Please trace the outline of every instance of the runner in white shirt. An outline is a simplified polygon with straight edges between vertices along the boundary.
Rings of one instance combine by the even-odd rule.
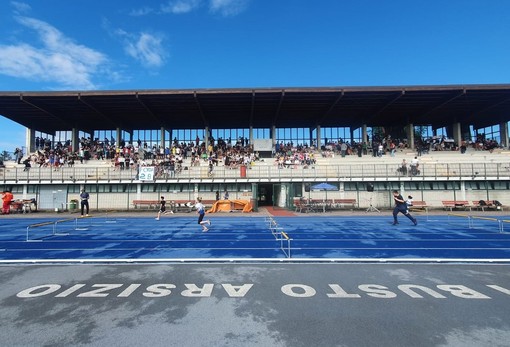
[[[196,209],[198,214],[199,214],[198,223],[199,224],[202,226],[203,232],[207,232],[209,230],[206,226],[207,223],[207,225],[211,225],[211,224],[210,220],[206,220],[204,221],[203,219],[205,215],[205,208],[203,204],[201,202],[202,200],[199,196],[197,199],[197,202],[195,206]]]

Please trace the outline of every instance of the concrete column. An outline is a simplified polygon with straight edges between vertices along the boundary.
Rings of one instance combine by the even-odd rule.
[[[503,122],[505,123],[500,123],[500,137],[501,145],[505,148],[507,149],[509,146],[509,139],[508,126],[508,122]]]
[[[249,144],[252,145],[253,145],[253,139],[254,141],[253,134],[253,126],[250,126],[249,129]]]
[[[161,127],[160,130],[160,146],[164,148],[167,146],[165,146],[166,138],[166,132],[164,127]]]
[[[273,148],[275,147],[276,141],[276,126],[273,125],[271,128],[271,136]]]
[[[413,149],[415,148],[414,139],[414,126],[412,123],[408,123],[406,131],[407,131],[407,136],[409,148]]]
[[[26,151],[25,155],[27,154],[35,151],[35,132],[33,129],[27,128],[26,129],[26,144],[25,142]]]
[[[118,149],[121,140],[121,136],[122,130],[120,128],[116,128],[116,134],[115,141],[116,141],[115,145]]]
[[[72,151],[75,152],[79,150],[79,130],[76,128],[72,128],[71,135],[71,141]]]
[[[453,137],[454,140],[457,145],[460,146],[462,141],[461,123],[457,122],[452,125]]]
[[[321,126],[319,125],[318,124],[316,128],[317,134],[316,138],[317,142],[317,149],[320,150],[321,146],[321,140],[322,142],[321,135]]]
[[[209,144],[209,128],[207,125],[205,128],[205,136],[204,140],[205,142],[205,146],[206,152]]]
[[[364,124],[362,126],[362,143],[365,142],[368,144],[368,142],[369,142],[367,138],[368,134],[367,130],[367,126],[368,125]]]
[[[356,129],[350,128],[350,142],[352,146],[352,143],[354,143],[354,130]]]

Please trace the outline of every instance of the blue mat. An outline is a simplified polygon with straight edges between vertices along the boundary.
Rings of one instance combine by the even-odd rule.
[[[408,219],[400,217],[400,225],[393,226],[391,215],[334,217],[274,217],[277,226],[287,234],[290,240],[271,232],[268,222],[262,217],[213,217],[209,233],[204,233],[194,217],[166,216],[157,221],[152,218],[90,218],[66,220],[55,224],[56,219],[3,219],[0,228],[0,260],[115,259],[190,259],[267,258],[272,259],[287,258],[290,252],[291,258],[345,258],[354,260],[363,258],[380,259],[510,259],[510,222],[501,233],[499,220],[469,219],[464,217],[430,216],[429,220],[419,217],[419,224],[415,227]],[[29,228],[27,242],[27,226],[36,224],[45,224]],[[509,217],[498,217],[501,221]]]

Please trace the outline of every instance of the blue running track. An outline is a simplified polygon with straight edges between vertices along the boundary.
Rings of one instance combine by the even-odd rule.
[[[209,232],[203,233],[194,216],[163,217],[159,222],[152,218],[134,217],[109,219],[97,217],[72,220],[54,224],[57,219],[3,219],[0,228],[0,261],[31,260],[45,261],[62,260],[111,260],[212,259],[282,259],[290,256],[294,259],[390,259],[430,259],[459,260],[463,259],[510,260],[510,223],[507,217],[480,219],[457,216],[433,216],[420,218],[416,227],[407,218],[400,218],[400,224],[393,227],[391,216],[374,216],[326,217],[273,217],[278,228],[272,233],[266,218],[257,216],[239,217],[219,217],[211,216],[212,224]],[[43,223],[29,229],[27,242],[27,226]],[[281,236],[283,230],[290,240]]]

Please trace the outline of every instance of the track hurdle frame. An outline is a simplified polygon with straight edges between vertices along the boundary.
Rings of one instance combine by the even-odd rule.
[[[291,242],[293,239],[285,232],[283,227],[279,227],[277,222],[271,217],[266,217],[264,222],[268,223],[268,227],[274,236],[276,241],[279,241],[280,245],[280,248],[286,256],[287,258],[291,258]],[[288,243],[285,245],[288,247],[284,247],[284,242]]]
[[[61,219],[56,221],[52,221],[33,224],[27,226],[26,231],[26,242],[41,242],[44,240],[42,239],[35,240],[33,239],[31,240],[29,236],[30,230],[30,229],[43,226],[52,225],[52,231],[50,235],[48,235],[48,237],[55,236],[66,236],[70,234],[68,233],[58,233],[58,225],[63,223],[65,222],[74,221],[74,230],[78,229],[77,228],[77,218],[70,218],[66,219]]]
[[[497,226],[499,234],[500,233],[504,233],[504,223],[510,223],[510,220],[503,220],[496,218],[490,217],[476,216],[466,215],[460,214],[448,213],[448,221],[450,224],[450,216],[460,217],[467,218],[468,222],[468,226],[470,230],[476,227],[475,225],[475,221],[478,220],[492,221],[497,222]]]

